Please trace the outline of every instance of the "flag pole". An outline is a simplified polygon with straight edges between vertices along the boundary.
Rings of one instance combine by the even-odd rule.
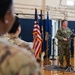
[[[50,55],[48,55],[49,47],[49,39],[50,41],[49,34],[49,30],[50,32],[49,28],[49,24],[50,25],[48,11],[47,14],[47,18],[45,27],[45,31],[46,31],[45,35],[46,47],[46,57],[44,63],[46,66],[51,64],[51,63],[48,56]]]
[[[49,46],[48,43],[48,37],[49,35],[47,31],[46,33],[46,39],[45,37],[46,43],[46,57],[44,61],[44,65],[47,66],[51,64],[51,63],[48,57]]]
[[[55,56],[54,53],[54,49],[55,39],[51,40],[53,41],[53,54],[51,59],[49,60],[57,60],[53,57]]]

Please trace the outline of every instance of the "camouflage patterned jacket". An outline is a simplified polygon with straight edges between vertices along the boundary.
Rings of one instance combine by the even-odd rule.
[[[6,34],[2,36],[1,35],[2,39],[6,40],[10,43],[14,45],[16,45],[22,48],[25,48],[29,51],[33,53],[33,50],[32,50],[27,42],[22,40],[18,37],[16,37],[13,33],[12,35]]]
[[[57,40],[58,39],[59,44],[62,44],[60,43],[65,44],[69,42],[71,41],[69,39],[66,43],[63,39],[64,38],[70,38],[70,36],[71,36],[75,37],[75,35],[68,27],[64,29],[62,27],[58,29],[56,35]]]
[[[36,62],[35,58],[33,57],[32,53],[26,50],[21,49],[23,48],[18,48],[18,46],[14,46],[14,47],[8,43],[6,43],[8,42],[0,38],[0,75],[40,75],[40,73],[38,65]]]

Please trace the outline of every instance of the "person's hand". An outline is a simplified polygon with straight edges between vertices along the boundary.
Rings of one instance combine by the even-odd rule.
[[[64,41],[68,41],[68,39],[67,38],[63,38]]]

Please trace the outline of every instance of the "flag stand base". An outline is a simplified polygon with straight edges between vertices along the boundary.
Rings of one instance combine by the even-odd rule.
[[[75,72],[74,68],[72,68],[74,67],[70,65],[63,73],[68,72]]]
[[[44,65],[46,66],[47,65],[51,65],[50,59],[49,58],[45,58],[44,61]]]
[[[53,57],[55,56],[53,54],[51,59],[50,57],[50,60],[57,60]]]

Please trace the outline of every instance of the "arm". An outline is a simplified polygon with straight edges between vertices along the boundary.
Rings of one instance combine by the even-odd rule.
[[[59,40],[64,40],[62,39],[65,37],[61,36],[61,32],[62,31],[58,30],[55,37]]]

